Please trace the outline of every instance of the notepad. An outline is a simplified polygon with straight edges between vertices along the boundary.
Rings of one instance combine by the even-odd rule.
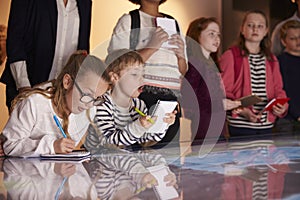
[[[173,199],[179,197],[179,195],[177,191],[174,187],[175,186],[166,186],[167,182],[164,181],[164,177],[169,174],[167,167],[167,166],[162,165],[158,165],[156,166],[152,166],[147,168],[152,175],[154,176],[157,181],[158,185],[154,186],[154,190],[156,194],[159,198],[161,200],[166,200]]]
[[[148,131],[150,132],[157,133],[161,133],[165,131],[168,127],[169,125],[163,121],[164,120],[162,119],[166,117],[166,113],[172,113],[176,107],[177,105],[177,101],[164,101],[158,100],[157,104],[156,104],[154,109],[151,115],[152,117],[157,116],[157,118],[154,124],[150,127]]]
[[[41,154],[40,157],[43,160],[57,160],[64,161],[62,160],[69,161],[80,161],[85,160],[91,156],[90,152],[84,151],[74,151],[69,153],[63,154]]]
[[[291,99],[289,98],[274,98],[270,101],[269,102],[261,112],[268,111],[272,110],[272,107],[279,103],[279,104],[283,105],[289,101]]]
[[[172,35],[177,33],[176,27],[176,23],[174,19],[172,19],[164,17],[157,17],[156,20],[156,25],[162,27],[164,31],[168,33],[169,37]],[[169,48],[178,48],[178,46],[169,44],[168,41],[162,44],[162,47]]]
[[[241,106],[243,107],[247,107],[253,105],[262,101],[262,99],[256,95],[249,95],[238,99],[236,100],[241,101]]]

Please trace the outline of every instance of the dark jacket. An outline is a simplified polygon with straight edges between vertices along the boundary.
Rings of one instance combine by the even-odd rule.
[[[57,27],[57,9],[56,0],[12,0],[8,24],[7,41],[7,61],[5,69],[0,79],[0,81],[10,87],[15,87],[15,82],[12,76],[10,68],[10,64],[15,62],[24,60],[26,61],[28,77],[31,84],[32,85],[47,81],[51,70],[55,51]],[[77,49],[83,49],[89,51],[89,44],[91,21],[91,14],[92,0],[77,0],[77,3],[80,20],[78,45]]]

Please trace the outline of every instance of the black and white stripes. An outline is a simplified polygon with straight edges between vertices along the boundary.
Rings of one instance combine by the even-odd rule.
[[[251,81],[252,94],[254,94],[260,97],[263,101],[258,103],[253,106],[253,109],[257,111],[261,111],[267,103],[268,102],[266,90],[266,75],[265,56],[264,56],[260,54],[250,54],[248,58],[250,67]],[[267,120],[267,112],[263,112],[261,117],[260,122],[251,122],[249,121],[245,118],[241,116],[235,117],[228,116],[228,120],[230,121],[231,126],[243,128],[252,128],[259,129],[272,128],[273,124]]]
[[[106,102],[102,105],[97,107],[96,117],[94,121],[97,127],[98,127],[98,131],[90,131],[86,139],[85,144],[86,148],[94,148],[100,144],[114,144],[119,146],[123,145],[127,146],[136,143],[143,143],[151,141],[159,141],[165,136],[166,130],[161,133],[148,133],[146,128],[142,126],[139,120],[139,114],[134,110],[134,106],[146,114],[148,112],[145,103],[141,100],[137,98],[133,98],[132,101],[131,106],[127,108],[123,108],[116,105],[109,94],[109,92],[105,93]]]

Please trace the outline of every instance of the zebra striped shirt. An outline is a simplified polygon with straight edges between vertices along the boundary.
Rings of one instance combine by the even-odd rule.
[[[109,154],[97,155],[97,158],[92,159],[89,164],[88,172],[96,188],[98,195],[99,199],[113,199],[114,195],[120,190],[125,187],[129,189],[134,194],[137,190],[143,186],[142,179],[145,174],[149,173],[147,167],[159,165],[163,165],[167,166],[167,163],[165,159],[162,155],[155,153],[138,152],[136,153],[131,153]]]
[[[130,108],[123,108],[118,106],[114,103],[112,99],[109,91],[103,95],[106,100],[102,105],[97,107],[96,115],[94,121],[97,126],[98,130],[93,131],[91,126],[89,132],[86,138],[85,145],[86,149],[94,148],[100,145],[107,144],[123,145],[127,146],[136,143],[145,143],[150,141],[154,141],[158,142],[164,137],[167,129],[163,132],[159,133],[150,133],[140,124],[139,117],[140,115],[135,111],[135,107],[142,111],[142,112],[147,113],[148,111],[144,101],[137,98],[133,98]]]
[[[259,111],[263,110],[263,109],[268,102],[266,91],[266,75],[265,56],[264,56],[260,54],[250,54],[248,58],[249,62],[251,78],[251,83],[252,93],[260,97],[263,101],[253,105],[253,109]],[[260,122],[252,122],[248,121],[245,117],[242,116],[234,117],[231,116],[231,113],[229,113],[228,118],[230,125],[236,127],[242,128],[261,129],[272,128],[273,124],[267,120],[267,112],[263,112],[261,117]]]

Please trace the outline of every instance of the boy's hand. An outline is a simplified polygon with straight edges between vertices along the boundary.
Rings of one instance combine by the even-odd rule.
[[[169,124],[170,125],[174,124],[177,112],[175,109],[172,113],[167,113],[165,119],[164,117],[164,122]]]
[[[149,128],[153,125],[153,122],[155,122],[157,118],[156,116],[151,118],[152,117],[148,115],[144,117],[141,117],[139,118],[140,122],[143,127],[148,129]]]

